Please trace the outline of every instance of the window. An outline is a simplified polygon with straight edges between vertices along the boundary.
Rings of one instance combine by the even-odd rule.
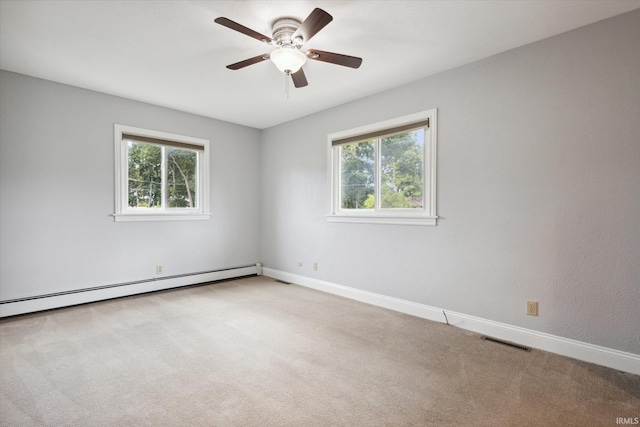
[[[329,177],[331,185],[329,221],[425,225],[436,225],[436,109],[426,111],[329,135]]]
[[[116,221],[172,220],[208,219],[210,215],[209,210],[209,141],[201,139],[115,124],[115,163],[116,207],[114,216]]]

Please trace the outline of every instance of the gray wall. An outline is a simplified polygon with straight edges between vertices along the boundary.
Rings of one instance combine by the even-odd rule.
[[[635,11],[361,100],[265,130],[262,137],[262,261],[267,267],[624,351],[640,354],[640,313],[640,43],[640,11]],[[438,227],[327,223],[327,134],[435,107],[438,108]],[[539,300],[539,318],[525,315],[526,299]],[[312,262],[319,261],[319,272],[312,271]]]
[[[207,118],[2,71],[0,78],[0,296],[3,300],[152,278],[157,264],[163,264],[165,276],[254,264],[260,260],[259,227],[260,131]],[[114,123],[122,124],[209,139],[211,143],[211,201],[212,219],[207,221],[153,222],[115,222],[110,215],[114,210]]]

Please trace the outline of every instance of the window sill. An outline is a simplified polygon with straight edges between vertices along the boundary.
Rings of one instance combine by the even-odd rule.
[[[433,226],[437,225],[437,216],[393,216],[371,215],[366,215],[362,214],[356,215],[344,215],[330,214],[326,216],[328,222],[364,223],[371,224],[405,225]]]
[[[123,213],[121,214],[113,214],[114,220],[116,222],[154,221],[168,221],[203,220],[209,220],[211,216],[211,213],[155,213],[151,214],[147,213]]]

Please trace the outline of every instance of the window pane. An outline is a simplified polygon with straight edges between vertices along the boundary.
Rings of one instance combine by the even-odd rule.
[[[196,198],[197,194],[197,153],[194,151],[166,147],[167,153],[166,167],[167,173],[166,177],[167,183],[167,207],[172,208],[193,208],[197,207],[197,202]]]
[[[420,130],[402,133],[381,139],[381,207],[386,209],[397,208],[423,208],[424,204],[423,189],[424,181],[423,177],[424,165],[424,130]]]
[[[374,141],[368,141],[359,143],[343,145],[340,149],[341,153],[341,205],[343,209],[373,209],[375,204],[374,194],[375,192],[375,164]]]
[[[128,203],[129,207],[161,208],[161,203],[162,179],[161,162],[162,152],[159,146],[148,144],[128,141]]]

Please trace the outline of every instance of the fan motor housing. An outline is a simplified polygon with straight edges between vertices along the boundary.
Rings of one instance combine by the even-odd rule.
[[[272,28],[273,38],[279,46],[286,45],[291,45],[296,44],[291,39],[291,37],[300,26],[301,22],[293,18],[282,18],[275,21]]]

